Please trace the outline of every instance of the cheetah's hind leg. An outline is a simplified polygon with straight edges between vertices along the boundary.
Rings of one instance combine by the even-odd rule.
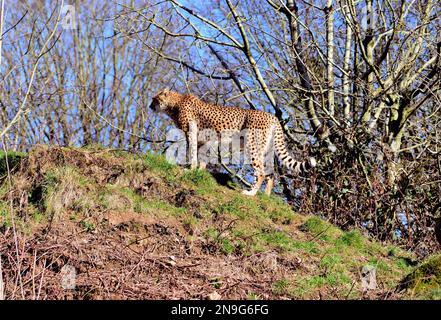
[[[253,169],[256,180],[251,189],[252,190],[246,190],[242,192],[244,195],[255,196],[259,190],[265,178],[264,167],[264,156],[267,148],[259,148],[260,145],[265,145],[268,143],[261,143],[265,141],[266,134],[260,130],[255,129],[248,132],[247,150],[247,154],[251,159],[251,165]]]
[[[200,159],[198,167],[200,170],[205,170],[207,166],[207,163],[205,161],[201,161]]]

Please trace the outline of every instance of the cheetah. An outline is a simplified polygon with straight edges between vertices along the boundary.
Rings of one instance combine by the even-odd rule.
[[[214,105],[207,103],[192,95],[184,95],[164,88],[153,97],[150,109],[166,114],[173,120],[177,127],[185,133],[188,143],[191,168],[197,167],[198,135],[198,130],[211,129],[217,132],[218,134],[226,130],[248,130],[248,139],[246,145],[246,151],[254,171],[255,181],[250,190],[244,190],[243,194],[253,196],[259,191],[262,184],[266,178],[265,193],[269,195],[274,187],[274,175],[265,173],[264,156],[273,142],[276,154],[286,168],[294,173],[306,172],[316,165],[316,160],[312,157],[303,162],[296,161],[289,155],[285,143],[283,129],[275,116],[267,112],[236,107]]]

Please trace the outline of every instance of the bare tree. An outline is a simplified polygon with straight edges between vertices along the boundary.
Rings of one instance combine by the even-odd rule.
[[[440,154],[440,5],[434,0],[403,1],[343,0],[297,1],[293,0],[239,1],[201,1],[192,3],[176,0],[154,1],[101,2],[92,0],[75,4],[77,29],[56,28],[59,4],[48,1],[16,2],[6,11],[1,54],[0,132],[9,148],[25,150],[38,142],[71,146],[93,144],[146,151],[164,149],[167,145],[160,143],[170,123],[149,113],[146,107],[157,90],[166,87],[195,94],[213,103],[241,106],[273,112],[283,126],[291,148],[301,157],[311,154],[320,159],[318,170],[308,177],[293,178],[280,167],[279,192],[299,210],[320,215],[344,227],[354,225],[381,239],[396,239],[411,248],[429,253],[439,201],[441,173]],[[247,177],[247,169],[232,166],[228,171]]]

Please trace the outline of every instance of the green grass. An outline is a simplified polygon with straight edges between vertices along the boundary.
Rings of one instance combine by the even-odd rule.
[[[286,235],[285,233],[277,231],[263,231],[259,236],[259,238],[265,242],[265,244],[270,246],[274,248],[280,249],[283,251],[289,251],[294,249],[295,248],[294,243],[295,243],[293,239]]]
[[[128,210],[132,210],[135,212],[145,214],[151,214],[155,213],[161,215],[178,216],[182,216],[186,213],[186,209],[177,207],[161,199],[147,199],[138,194],[131,189],[126,187],[112,186],[108,186],[108,193],[113,195],[119,192],[126,197],[130,201],[130,205],[125,208]]]
[[[275,294],[280,295],[286,294],[290,285],[290,282],[286,279],[278,279],[280,280],[276,280],[272,285],[272,290]]]
[[[259,296],[257,296],[259,295],[253,292],[249,292],[251,293],[248,293],[247,300],[260,300]]]
[[[342,235],[342,231],[337,228],[331,224],[327,222],[316,216],[312,216],[300,227],[305,231],[311,233],[315,237],[327,241],[337,238]]]
[[[254,214],[258,213],[254,210],[252,210],[252,203],[248,201],[240,196],[236,196],[232,199],[225,202],[224,202],[216,209],[218,213],[223,214],[230,215],[236,217],[240,219],[245,219],[247,216],[247,212],[253,212]]]
[[[223,254],[227,255],[235,253],[242,253],[244,245],[242,241],[236,237],[232,236],[225,232],[219,231],[217,228],[210,227],[205,230],[204,234],[205,238],[211,242],[218,247],[218,248]]]
[[[4,227],[8,228],[11,227],[10,210],[10,204],[5,201],[0,201],[0,227]]]
[[[91,232],[95,230],[96,228],[95,224],[91,222],[83,220],[83,221],[80,222],[80,224],[85,231],[87,232]]]
[[[359,249],[363,249],[364,245],[364,238],[358,230],[352,230],[354,231],[349,231],[344,233],[336,242],[336,245],[342,244],[348,246]]]
[[[179,168],[178,166],[167,161],[166,157],[164,155],[160,155],[149,153],[142,158],[144,165],[153,172],[159,175],[167,181],[167,182],[172,183],[176,181],[177,176],[179,172]]]
[[[191,170],[187,170],[181,175],[180,181],[191,186],[196,189],[196,193],[200,195],[204,195],[212,193],[217,186],[216,182],[209,172],[205,170],[195,169]]]
[[[345,297],[350,291],[352,282],[351,278],[344,274],[337,272],[333,272],[329,271],[319,275],[312,275],[301,276],[294,280],[290,287],[288,291],[291,297],[301,297],[307,299],[313,298],[318,299],[317,294],[320,292],[326,292],[326,289],[333,288],[339,288],[340,293],[341,297]],[[337,298],[331,295],[330,298]]]
[[[260,193],[258,196],[258,211],[262,217],[263,216],[270,218],[274,223],[289,224],[292,222],[293,216],[293,212],[285,203],[282,198],[275,196],[268,196],[264,194]]]

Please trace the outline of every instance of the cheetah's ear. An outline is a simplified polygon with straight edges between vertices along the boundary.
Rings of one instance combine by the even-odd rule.
[[[171,91],[167,88],[165,88],[160,90],[156,93],[156,96],[159,96],[167,93]]]

